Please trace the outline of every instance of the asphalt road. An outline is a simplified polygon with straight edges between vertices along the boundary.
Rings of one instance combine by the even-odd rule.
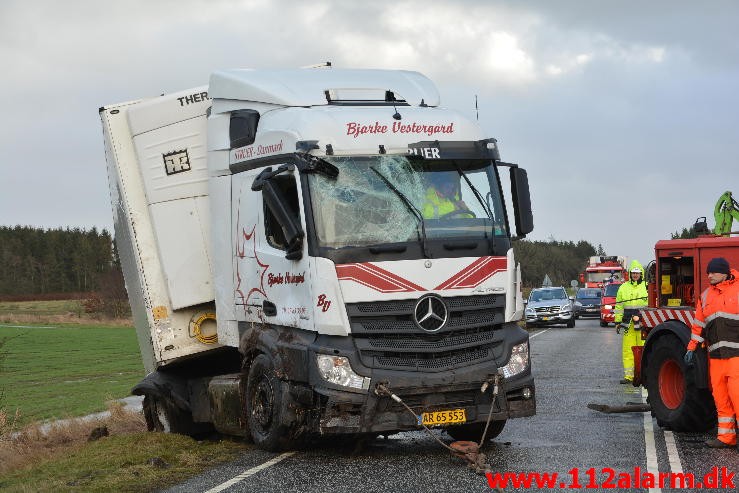
[[[510,420],[503,431],[485,450],[492,473],[549,473],[550,485],[532,483],[530,487],[505,487],[503,491],[704,491],[711,483],[702,488],[655,488],[635,487],[637,475],[641,486],[649,486],[649,474],[654,474],[656,487],[660,473],[693,473],[700,482],[717,467],[718,487],[729,485],[727,474],[739,473],[739,453],[735,449],[710,450],[702,443],[711,434],[684,434],[661,430],[648,413],[603,414],[587,408],[588,403],[619,405],[643,402],[642,390],[620,384],[620,338],[613,328],[600,328],[597,320],[579,319],[575,328],[553,327],[532,333],[531,348],[537,391],[537,414],[529,418]],[[412,432],[379,439],[359,448],[336,441],[305,450],[284,454],[274,454],[256,450],[248,452],[237,460],[189,480],[167,491],[172,492],[220,491],[235,492],[392,492],[493,491],[486,476],[474,473],[423,432]],[[718,491],[737,491],[739,477],[733,479],[734,485]],[[436,431],[447,444],[452,440],[443,432]]]

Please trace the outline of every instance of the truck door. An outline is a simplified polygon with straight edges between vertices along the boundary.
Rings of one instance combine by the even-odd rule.
[[[246,320],[312,330],[312,315],[307,248],[303,239],[305,230],[301,204],[302,200],[297,171],[287,171],[269,176],[269,171],[278,168],[274,166],[254,175],[250,173],[239,188],[242,198],[238,217],[253,218],[236,227],[243,247],[236,246],[236,285],[243,286],[237,290],[236,302],[245,304]],[[258,190],[252,191],[252,187],[255,182],[260,184]]]

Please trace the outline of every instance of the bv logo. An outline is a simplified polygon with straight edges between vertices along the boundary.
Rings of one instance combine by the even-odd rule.
[[[318,296],[318,299],[317,306],[322,308],[322,312],[327,312],[331,304],[331,301],[327,300],[326,299],[326,294],[322,294]]]

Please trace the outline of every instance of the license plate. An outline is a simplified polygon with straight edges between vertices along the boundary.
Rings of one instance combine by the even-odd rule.
[[[542,319],[543,321],[547,321],[550,320],[551,317],[543,317]]]
[[[444,425],[462,423],[466,423],[466,414],[465,409],[456,409],[454,410],[450,410],[422,413],[421,417],[419,417],[419,423],[427,426],[436,425]]]

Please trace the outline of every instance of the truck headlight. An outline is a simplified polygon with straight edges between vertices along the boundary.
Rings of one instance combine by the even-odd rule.
[[[513,346],[509,361],[505,366],[501,368],[504,377],[507,378],[518,374],[526,370],[529,365],[529,348],[528,341],[520,344]]]
[[[359,389],[368,389],[370,384],[370,378],[361,376],[355,373],[346,357],[320,354],[316,354],[318,370],[322,378],[328,382],[337,385]]]
[[[602,307],[606,310],[611,310],[613,309],[613,305],[607,304]]]

